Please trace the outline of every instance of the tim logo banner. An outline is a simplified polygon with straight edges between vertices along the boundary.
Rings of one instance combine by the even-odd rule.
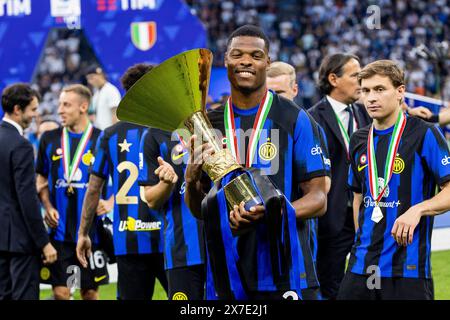
[[[200,21],[190,13],[190,8],[181,0],[0,0],[0,90],[10,83],[21,81],[30,81],[45,44],[49,30],[56,28],[82,29],[99,60],[108,74],[110,80],[120,88],[119,79],[122,73],[131,65],[141,62],[159,63],[172,56],[189,49],[206,46],[206,32]]]

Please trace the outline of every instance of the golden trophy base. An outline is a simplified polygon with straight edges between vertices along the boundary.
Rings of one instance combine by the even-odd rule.
[[[246,173],[242,173],[242,174],[232,180],[227,184],[223,187],[227,201],[231,208],[234,208],[235,205],[239,206],[241,202],[244,202],[244,208],[249,212],[251,207],[262,204],[262,200],[256,191],[249,177]]]

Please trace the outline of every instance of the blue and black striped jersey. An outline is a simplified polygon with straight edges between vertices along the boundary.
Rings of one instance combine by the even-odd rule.
[[[54,229],[50,229],[50,236],[55,240],[66,242],[76,243],[79,225],[80,225],[83,201],[87,189],[89,178],[89,168],[95,156],[93,156],[98,138],[101,131],[94,127],[92,134],[84,151],[78,168],[72,181],[72,185],[74,189],[74,195],[67,195],[68,184],[64,169],[61,141],[63,127],[43,133],[39,146],[36,168],[36,172],[48,178],[48,186],[50,194],[50,200],[53,206],[58,212],[60,217],[58,226]],[[78,144],[83,134],[73,133],[69,132],[70,150],[70,157],[73,158]],[[94,242],[98,241],[93,227],[90,234]]]
[[[379,204],[384,217],[377,223],[371,220],[372,213],[375,206],[375,202],[370,195],[368,175],[367,140],[370,126],[358,130],[352,137],[350,143],[351,167],[349,171],[349,184],[353,191],[362,194],[363,199],[358,218],[359,228],[356,233],[355,243],[352,249],[348,270],[357,274],[367,274],[374,271],[368,271],[369,266],[378,266],[380,270],[380,277],[431,278],[430,252],[431,248],[431,237],[433,226],[433,216],[422,217],[414,232],[413,243],[406,247],[397,245],[391,233],[395,220],[413,206],[430,198],[435,195],[437,185],[441,185],[450,180],[450,159],[448,145],[439,129],[416,118],[408,117],[405,129],[400,141],[398,152],[395,159],[393,173],[385,193]],[[376,156],[377,168],[384,168],[393,127],[380,131],[374,129],[374,147]],[[378,181],[384,183],[383,170],[379,169],[378,174]]]
[[[302,195],[299,183],[318,177],[329,175],[329,167],[324,163],[329,161],[325,156],[322,149],[324,141],[320,128],[307,112],[290,101],[274,94],[271,108],[268,114],[256,149],[254,161],[252,167],[261,169],[290,202],[300,199]],[[297,219],[297,230],[298,238],[301,249],[299,253],[301,285],[302,288],[318,286],[317,276],[315,271],[314,258],[311,246],[312,234],[309,229],[310,221]],[[237,142],[245,143],[245,146],[239,145],[240,159],[244,159],[249,143],[249,138],[259,106],[244,110],[233,106]],[[272,283],[272,290],[283,287],[273,282],[273,277],[268,273],[259,273],[255,272],[253,277],[245,284],[253,290],[264,287],[264,283]],[[219,130],[224,137],[224,106],[212,111],[208,115],[214,128]],[[257,252],[250,253],[240,252],[240,256],[247,269],[251,266],[258,271],[257,260],[252,254]],[[270,147],[271,153],[267,152]]]
[[[119,122],[108,128],[101,134],[99,144],[95,156],[95,161],[91,169],[91,173],[107,180],[111,175],[113,184],[113,191],[115,198],[113,225],[113,234],[115,255],[161,253],[163,244],[162,238],[163,224],[162,213],[150,209],[145,200],[143,187],[139,186],[137,182],[139,173],[139,150],[140,142],[147,128],[125,122]]]
[[[153,173],[159,166],[157,159],[160,156],[173,167],[178,177],[178,181],[169,199],[162,210],[165,212],[164,217],[165,224],[164,237],[164,246],[165,268],[170,269],[195,265],[204,263],[204,252],[203,223],[195,218],[191,213],[184,200],[185,183],[184,182],[184,173],[189,155],[187,151],[176,135],[157,129],[151,128],[144,136],[141,143],[141,158],[139,176],[139,184],[142,186],[152,186],[159,183],[159,177]]]

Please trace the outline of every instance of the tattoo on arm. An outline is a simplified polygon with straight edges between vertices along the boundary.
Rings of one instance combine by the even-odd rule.
[[[100,199],[100,195],[105,181],[104,179],[94,175],[91,175],[89,181],[88,190],[87,190],[83,204],[81,221],[79,231],[80,234],[84,235],[88,234],[97,211],[98,204]]]

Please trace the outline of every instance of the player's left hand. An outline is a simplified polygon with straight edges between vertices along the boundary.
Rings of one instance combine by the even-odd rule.
[[[409,209],[403,214],[397,218],[391,231],[391,234],[394,238],[398,245],[402,246],[406,246],[412,243],[413,239],[414,231],[419,223],[422,216],[420,210],[418,206],[414,206]]]
[[[248,228],[258,221],[263,218],[265,211],[264,206],[259,205],[250,208],[250,211],[247,211],[244,206],[244,202],[241,202],[239,206],[234,206],[234,209],[230,213],[230,227],[233,233],[235,234],[242,230],[244,230]]]

